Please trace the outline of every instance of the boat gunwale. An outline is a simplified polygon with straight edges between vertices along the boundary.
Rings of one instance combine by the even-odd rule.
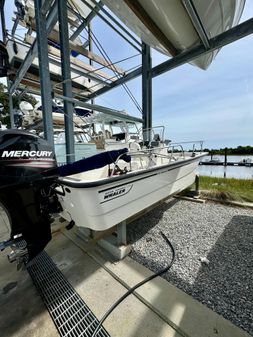
[[[91,188],[109,184],[116,182],[133,178],[138,176],[147,174],[152,173],[152,174],[136,180],[130,182],[136,181],[169,171],[183,166],[187,163],[193,162],[198,160],[207,154],[204,151],[203,153],[197,155],[197,156],[167,164],[164,165],[154,166],[147,169],[129,172],[128,174],[123,174],[123,175],[107,177],[100,180],[96,180],[89,182],[85,182],[82,180],[77,181],[77,180],[70,181],[71,177],[70,176],[58,178],[58,184],[75,188]],[[154,173],[157,171],[163,171],[161,172]]]

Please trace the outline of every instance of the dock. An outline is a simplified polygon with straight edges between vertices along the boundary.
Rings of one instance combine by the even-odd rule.
[[[225,163],[227,162],[206,161],[203,161],[199,162],[199,165],[203,165],[220,166],[237,166],[252,167],[253,165],[253,163],[241,162],[229,162]]]

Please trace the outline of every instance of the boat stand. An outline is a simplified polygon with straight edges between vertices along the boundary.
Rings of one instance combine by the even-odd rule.
[[[76,228],[75,233],[86,245],[98,243],[96,244],[108,252],[117,260],[121,260],[131,252],[131,245],[127,244],[127,238],[126,231],[127,221],[125,220],[117,225],[105,231],[97,231],[91,230],[87,228]]]

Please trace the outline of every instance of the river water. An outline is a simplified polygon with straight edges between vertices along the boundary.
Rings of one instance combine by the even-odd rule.
[[[232,178],[243,179],[253,179],[253,167],[237,166],[229,166],[223,167],[225,166],[205,165],[199,165],[197,170],[198,174],[203,176],[222,177]],[[251,158],[251,159],[253,163],[253,155],[239,156],[233,155],[235,156],[227,156],[227,162],[239,162],[247,158]],[[224,156],[220,156],[216,155],[218,156],[213,156],[213,159],[218,159],[223,162],[224,162]],[[210,160],[212,156],[206,156],[201,160],[203,161]]]

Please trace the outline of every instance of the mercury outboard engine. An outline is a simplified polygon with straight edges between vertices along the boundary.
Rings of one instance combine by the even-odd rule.
[[[10,240],[0,243],[0,249],[2,250],[10,245],[13,250],[9,256],[10,261],[18,260],[19,263],[24,261],[27,262],[37,255],[47,244],[51,238],[51,231],[50,227],[51,219],[51,214],[60,210],[60,205],[54,192],[53,185],[57,178],[57,165],[53,150],[45,140],[29,132],[17,130],[0,131],[0,201],[9,217],[11,229],[10,230]],[[22,241],[22,245],[18,244]]]

